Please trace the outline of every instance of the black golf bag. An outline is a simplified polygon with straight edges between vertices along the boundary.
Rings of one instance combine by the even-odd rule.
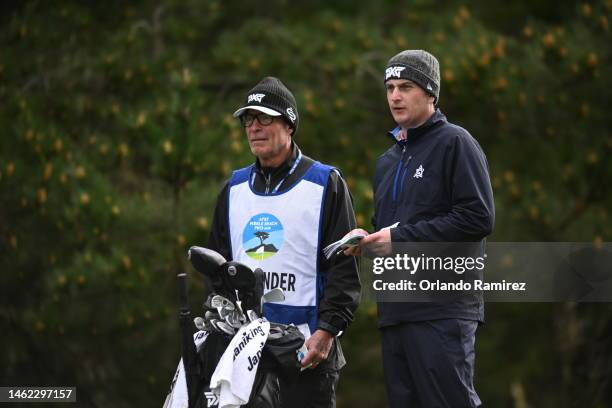
[[[187,298],[186,274],[179,274],[180,311],[179,316],[182,338],[182,357],[189,404],[189,408],[205,408],[218,406],[217,396],[210,390],[209,384],[219,361],[232,340],[233,335],[223,320],[222,311],[214,307],[215,301],[222,297],[232,314],[236,310],[244,315],[243,310],[253,311],[258,315],[262,314],[264,275],[260,269],[253,271],[245,265],[235,262],[229,262],[216,252],[202,247],[192,247],[189,251],[189,258],[193,266],[211,281],[213,290],[204,303],[205,318],[191,319]],[[280,408],[280,385],[279,378],[283,377],[283,383],[290,383],[300,372],[300,366],[295,352],[304,344],[304,335],[293,325],[270,323],[270,331],[263,349],[248,402],[245,406],[249,408]],[[197,349],[194,342],[194,319],[202,336],[207,333],[205,341]],[[176,376],[170,391],[172,392],[177,379]],[[168,398],[164,407],[168,406]],[[234,328],[239,326],[234,322]]]

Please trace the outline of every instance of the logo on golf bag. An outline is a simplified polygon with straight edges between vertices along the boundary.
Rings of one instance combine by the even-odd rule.
[[[209,407],[218,406],[219,400],[218,402],[218,397],[212,392],[209,391],[204,393],[207,401],[207,407]]]
[[[265,260],[275,255],[280,249],[283,243],[283,227],[278,218],[271,214],[265,213],[254,215],[248,222],[243,231],[243,247],[247,255],[253,259],[258,260]]]

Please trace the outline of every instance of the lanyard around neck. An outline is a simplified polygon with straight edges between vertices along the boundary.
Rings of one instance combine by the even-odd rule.
[[[284,176],[274,188],[270,194],[275,194],[283,183],[284,183],[286,179],[294,173],[302,157],[302,153],[298,148],[298,155],[294,163],[287,174]],[[251,178],[251,188],[254,188],[254,182],[256,174],[256,173],[253,172]],[[268,194],[267,190],[265,194]]]

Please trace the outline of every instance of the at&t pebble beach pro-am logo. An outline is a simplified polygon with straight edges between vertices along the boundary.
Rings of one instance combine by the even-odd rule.
[[[242,241],[246,254],[253,259],[258,260],[264,260],[271,257],[277,253],[282,245],[283,241],[283,227],[278,218],[271,214],[265,213],[254,215],[248,222],[244,228]]]

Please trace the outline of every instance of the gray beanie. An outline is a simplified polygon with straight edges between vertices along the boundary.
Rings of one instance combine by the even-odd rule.
[[[299,116],[297,108],[297,104],[294,96],[291,92],[278,78],[272,77],[266,77],[248,92],[241,107],[233,113],[233,117],[240,117],[247,109],[252,109],[260,111],[272,116],[282,116],[293,130],[292,136],[295,136],[299,123]]]
[[[440,82],[440,73],[438,60],[433,55],[426,51],[422,50],[404,50],[391,58],[388,62],[385,74],[385,82],[391,79],[405,79],[410,80],[416,83],[428,93],[435,97],[435,104],[437,104],[439,98]]]

